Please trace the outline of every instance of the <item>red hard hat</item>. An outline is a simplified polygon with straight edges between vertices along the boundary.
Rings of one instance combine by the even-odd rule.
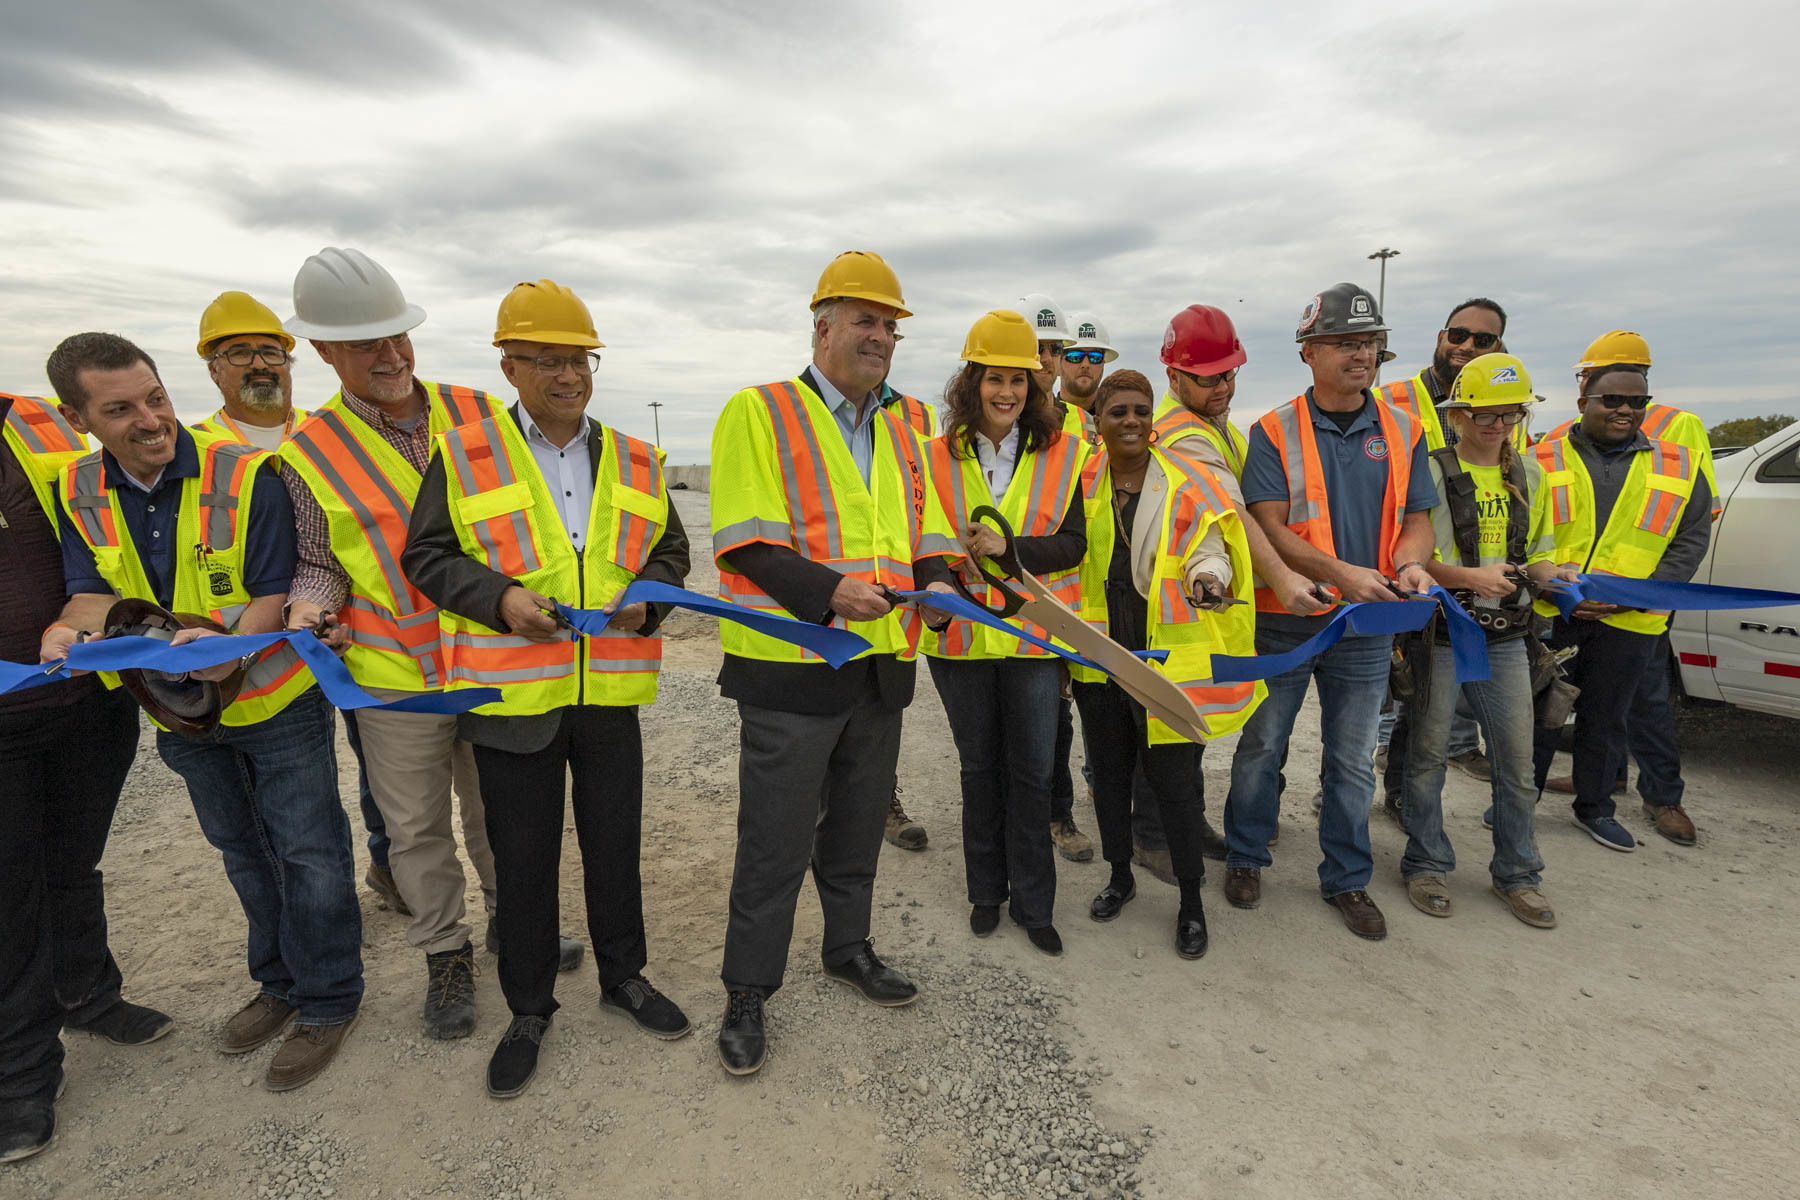
[[[1196,375],[1215,375],[1239,366],[1247,361],[1247,355],[1228,315],[1217,307],[1195,304],[1186,308],[1170,321],[1164,336],[1160,358],[1165,365]]]

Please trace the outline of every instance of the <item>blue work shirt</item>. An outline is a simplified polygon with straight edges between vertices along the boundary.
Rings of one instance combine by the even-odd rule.
[[[176,573],[183,565],[196,570],[196,547],[176,545],[183,481],[201,475],[198,447],[190,432],[184,427],[178,429],[176,454],[154,486],[146,489],[123,470],[109,451],[102,450],[103,485],[112,492],[116,515],[122,518],[160,606],[172,608]],[[295,524],[290,498],[268,460],[253,473],[243,582],[251,598],[287,593],[297,561]],[[59,502],[58,508],[65,587],[68,595],[113,593],[116,589],[101,576],[89,545]]]
[[[854,462],[865,484],[870,484],[873,460],[874,422],[882,407],[871,393],[859,416],[856,403],[844,395],[817,369],[810,372],[821,399],[832,414],[845,440]]]
[[[1328,499],[1335,556],[1343,562],[1376,569],[1379,563],[1382,507],[1389,484],[1389,452],[1376,410],[1374,394],[1365,389],[1363,408],[1343,430],[1331,417],[1316,408],[1311,387],[1306,392]],[[1289,502],[1288,480],[1282,455],[1259,424],[1251,427],[1241,484],[1246,505],[1267,501]],[[1438,503],[1437,490],[1429,475],[1425,439],[1420,435],[1412,450],[1405,513],[1428,511]],[[1315,630],[1329,617],[1299,617],[1283,613],[1258,613],[1258,622],[1291,631]]]

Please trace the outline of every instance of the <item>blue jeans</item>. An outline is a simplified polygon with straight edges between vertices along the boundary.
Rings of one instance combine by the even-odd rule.
[[[1455,757],[1481,748],[1481,731],[1467,697],[1459,695],[1455,703],[1447,751],[1448,757]],[[1390,746],[1394,737],[1397,725],[1404,721],[1407,705],[1405,701],[1395,700],[1390,708],[1382,713],[1379,725],[1378,746]]]
[[[1369,762],[1375,742],[1379,712],[1386,690],[1393,638],[1384,636],[1347,636],[1320,656],[1266,682],[1268,696],[1243,728],[1232,764],[1232,780],[1223,818],[1230,868],[1264,868],[1272,864],[1267,845],[1276,828],[1279,805],[1278,776],[1297,715],[1310,683],[1317,681],[1321,709],[1323,765],[1319,839],[1323,858],[1317,874],[1324,897],[1365,888],[1373,869],[1367,816],[1375,789]],[[1257,654],[1280,654],[1299,646],[1309,634],[1262,628],[1256,635]]]
[[[295,1006],[300,1024],[327,1026],[348,1022],[357,1012],[363,992],[361,911],[356,897],[349,823],[338,795],[332,708],[315,686],[272,718],[248,727],[221,726],[204,738],[192,739],[162,731],[157,734],[158,755],[186,782],[203,835],[223,856],[226,872],[248,920],[247,959],[250,974],[264,993]]]
[[[1534,725],[1530,667],[1523,638],[1488,645],[1491,680],[1456,685],[1452,649],[1448,646],[1433,647],[1431,687],[1427,704],[1412,706],[1404,790],[1404,824],[1409,836],[1401,867],[1403,879],[1448,874],[1455,866],[1454,852],[1443,825],[1442,796],[1453,711],[1459,698],[1466,698],[1487,732],[1493,806],[1493,856],[1489,868],[1496,886],[1507,892],[1540,885],[1543,864],[1534,837],[1534,811],[1539,792],[1533,780]]]
[[[1050,833],[1051,794],[1062,669],[1058,659],[1013,658],[992,660],[928,659],[961,760],[964,853],[969,903],[982,907],[1008,903],[1012,918],[1027,929],[1051,925],[1055,894],[1055,858]]]

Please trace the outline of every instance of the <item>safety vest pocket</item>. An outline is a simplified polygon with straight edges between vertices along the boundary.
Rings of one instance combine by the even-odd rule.
[[[458,517],[466,525],[490,519],[494,516],[526,509],[532,506],[531,490],[527,481],[519,480],[490,490],[463,495],[456,500]]]

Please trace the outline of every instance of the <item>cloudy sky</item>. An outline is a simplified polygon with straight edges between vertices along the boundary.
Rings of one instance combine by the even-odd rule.
[[[1227,307],[1250,351],[1234,415],[1253,417],[1306,385],[1290,336],[1305,300],[1340,278],[1376,285],[1375,248],[1396,247],[1386,290],[1398,368],[1423,365],[1449,306],[1469,294],[1493,295],[1513,313],[1509,339],[1557,410],[1573,409],[1571,364],[1592,336],[1619,325],[1645,333],[1656,357],[1654,393],[1716,419],[1767,411],[1798,412],[1800,109],[1789,49],[1800,22],[1788,4],[1717,3],[1023,4],[554,3],[549,0],[301,0],[277,7],[226,0],[8,2],[0,61],[0,391],[42,393],[44,356],[65,334],[94,327],[126,333],[151,350],[184,414],[198,418],[218,403],[193,347],[199,311],[223,288],[251,290],[286,318],[294,270],[323,245],[359,247],[387,266],[430,318],[414,335],[422,377],[504,390],[490,338],[497,301],[515,281],[550,276],[584,295],[607,343],[593,413],[647,437],[651,400],[662,400],[662,438],[677,463],[706,460],[713,415],[735,388],[795,374],[807,358],[808,301],[820,268],[841,249],[877,249],[897,268],[911,309],[893,381],[935,398],[975,317],[1033,290],[1100,315],[1129,365],[1151,373],[1167,317],[1192,301]],[[323,401],[336,384],[304,346],[295,381],[301,403]]]

